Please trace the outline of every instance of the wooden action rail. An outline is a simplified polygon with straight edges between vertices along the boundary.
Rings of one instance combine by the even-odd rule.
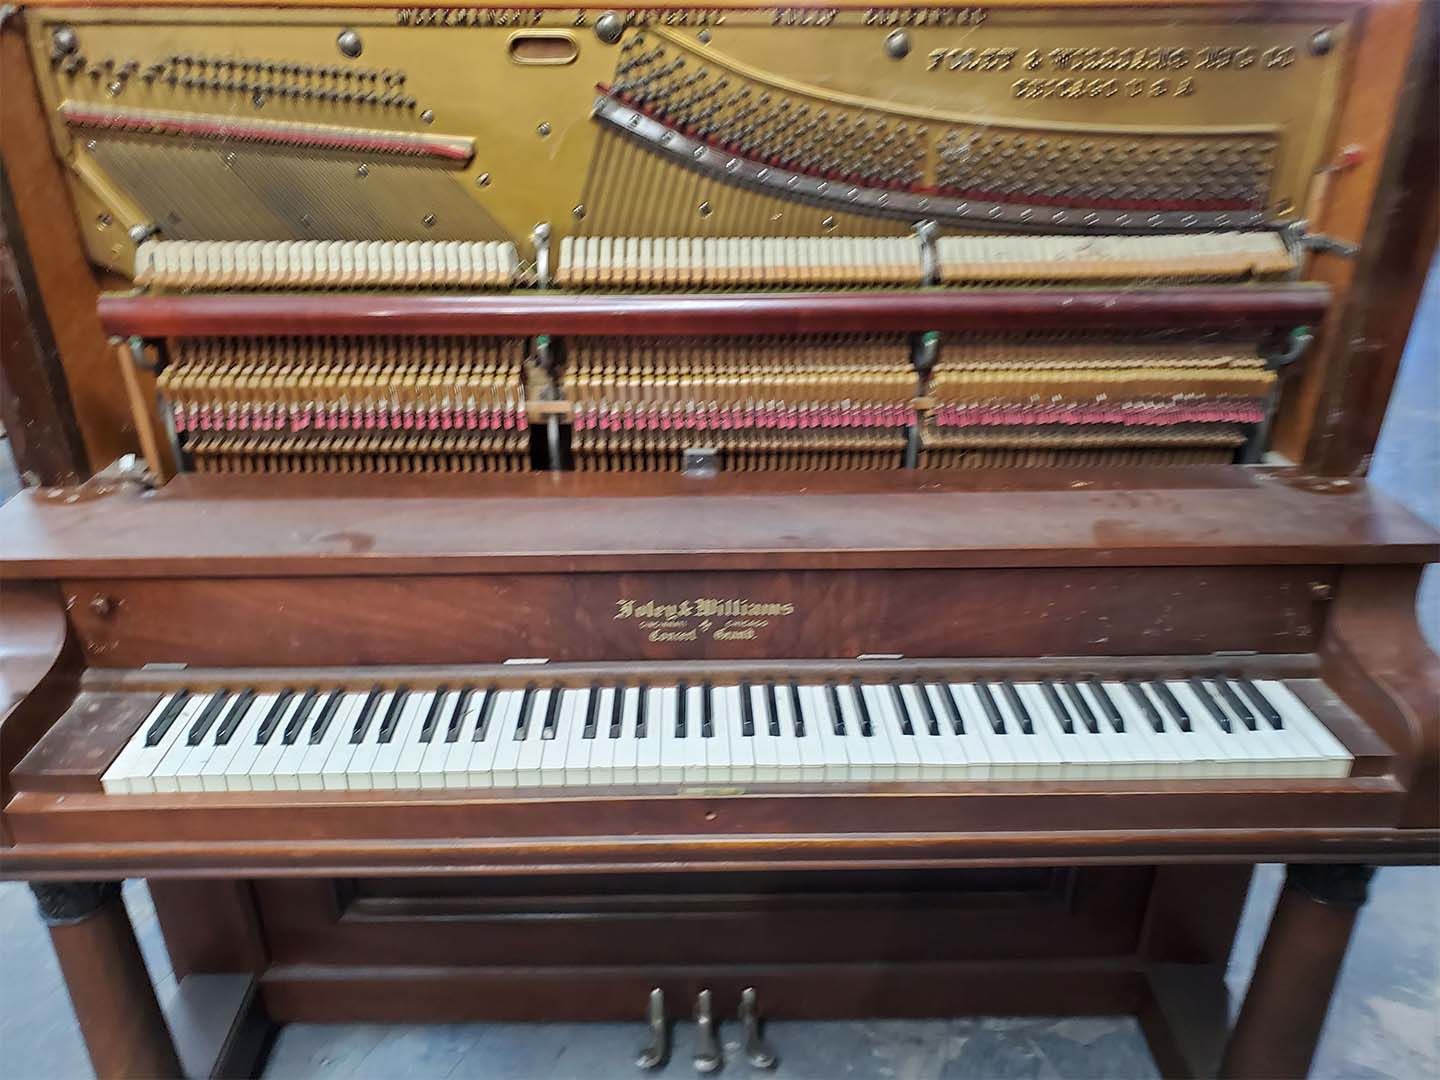
[[[484,295],[245,293],[174,295],[108,294],[99,298],[100,321],[109,335],[140,338],[308,335],[477,335],[580,334],[598,336],[662,335],[666,336],[920,332],[1087,330],[1283,330],[1317,324],[1329,310],[1330,290],[1323,286],[1298,283],[1239,287],[1212,286],[1128,289],[1038,289],[692,294],[520,294]]]

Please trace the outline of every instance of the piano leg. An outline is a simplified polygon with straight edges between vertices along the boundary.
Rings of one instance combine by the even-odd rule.
[[[1224,1053],[1219,1075],[1226,1078],[1289,1078],[1306,1076],[1322,1029],[1357,914],[1366,899],[1373,868],[1365,865],[1289,865],[1286,880],[1273,916],[1249,988]]]
[[[31,883],[41,915],[46,923],[93,1067],[99,1077],[177,1077],[182,1074],[175,1046],[159,1005],[116,882]]]

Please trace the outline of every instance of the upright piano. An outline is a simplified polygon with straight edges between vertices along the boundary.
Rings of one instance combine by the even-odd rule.
[[[671,1022],[694,1017],[697,1070],[725,1065],[718,1024],[735,1022],[740,1059],[773,1066],[760,1018],[1134,1013],[1167,1076],[1303,1076],[1374,865],[1433,861],[1440,846],[1440,667],[1415,622],[1416,586],[1440,536],[1363,479],[1435,238],[1436,7],[1413,0],[939,4],[463,7],[88,3],[2,8],[4,417],[27,488],[0,511],[0,874],[33,883],[97,1074],[108,1077],[255,1072],[276,1026],[292,1021],[635,1020],[642,1068],[666,1060]],[[1222,975],[1255,863],[1289,866],[1256,972],[1232,1024]],[[179,985],[162,1008],[118,896],[123,878],[147,879]]]

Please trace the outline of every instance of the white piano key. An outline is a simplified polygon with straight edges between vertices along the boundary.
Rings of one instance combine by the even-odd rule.
[[[344,693],[336,711],[324,733],[318,742],[312,741],[313,733],[303,737],[304,750],[299,763],[295,770],[295,783],[300,790],[320,790],[324,788],[323,772],[330,757],[340,743],[348,741],[355,721],[369,696],[369,691]]]
[[[1213,698],[1228,718],[1230,730],[1226,732],[1216,724],[1217,741],[1230,752],[1234,775],[1238,777],[1256,777],[1273,775],[1266,759],[1268,755],[1257,739],[1258,732],[1251,732],[1229,702],[1210,679],[1205,682]]]
[[[388,742],[382,742],[371,767],[371,786],[380,789],[415,788],[420,785],[416,767],[423,745],[418,740],[418,733],[429,705],[434,696],[433,692],[411,692],[402,705],[401,713]],[[401,758],[406,758],[406,751],[413,747],[416,753],[407,760],[408,767],[404,770],[406,779],[402,782]]]
[[[821,746],[821,758],[824,768],[824,780],[843,781],[850,778],[848,746],[844,737],[836,731],[827,688],[823,686],[808,685],[801,687],[801,704],[807,730],[813,727],[818,733]]]
[[[1185,758],[1180,774],[1187,778],[1206,779],[1223,777],[1227,771],[1227,753],[1217,741],[1217,731],[1212,723],[1204,723],[1210,718],[1208,711],[1185,682],[1178,680],[1166,680],[1165,684],[1189,719],[1191,730],[1179,740],[1173,740],[1183,744]]]
[[[254,790],[251,775],[252,768],[266,746],[255,741],[260,729],[265,723],[280,697],[279,693],[261,694],[257,699],[257,707],[255,711],[255,723],[243,725],[244,730],[234,733],[237,739],[244,735],[244,740],[227,764],[224,779],[227,791],[242,792]],[[271,731],[270,739],[279,739],[279,728]]]
[[[1051,729],[1039,724],[1026,699],[1020,699],[1030,717],[1030,733],[1026,732],[1024,723],[1002,688],[996,688],[994,694],[997,705],[1005,719],[1007,730],[1016,747],[1016,756],[1022,758],[1031,769],[1030,778],[1038,780],[1052,780],[1062,778],[1064,761],[1050,734]]]
[[[878,778],[878,773],[884,770],[884,762],[877,769],[871,739],[862,734],[860,716],[856,707],[851,687],[847,684],[836,684],[833,698],[838,704],[843,723],[843,738],[845,750],[849,762],[848,779],[855,781],[866,781]]]
[[[1006,734],[996,732],[992,721],[984,708],[976,685],[971,683],[951,683],[950,688],[965,718],[967,734],[974,733],[983,744],[990,763],[990,778],[1009,780],[1029,778],[1030,771],[1013,739]]]
[[[1311,711],[1289,687],[1277,680],[1254,680],[1254,686],[1262,692],[1281,715],[1284,723],[1304,736],[1326,765],[1323,775],[1338,777],[1349,776],[1353,766],[1354,757],[1344,745]]]
[[[639,762],[643,750],[655,782],[659,782],[664,742],[662,728],[658,718],[661,707],[661,695],[658,689],[638,686],[626,688],[621,698],[621,718],[620,731],[613,741],[612,777],[615,784],[629,785],[641,782]],[[644,737],[639,734],[642,716],[644,721]]]
[[[709,780],[707,755],[708,745],[701,732],[701,724],[703,692],[700,686],[687,686],[686,691],[686,723],[683,736],[679,739],[684,783],[705,783]]]
[[[1187,685],[1184,691],[1184,699],[1188,705],[1192,704],[1196,706],[1192,713],[1194,726],[1209,738],[1214,748],[1215,768],[1216,775],[1221,778],[1236,778],[1250,775],[1250,766],[1245,757],[1245,748],[1239,740],[1234,739],[1214,717],[1193,689]],[[1232,729],[1237,722],[1233,714],[1227,711],[1224,704],[1213,691],[1206,695],[1219,709],[1226,722]]]
[[[916,736],[905,732],[902,717],[895,704],[891,687],[886,684],[866,684],[862,690],[878,738],[883,737],[888,741],[889,761],[896,780],[919,780],[926,777],[921,765],[921,756]]]
[[[393,767],[394,785],[397,789],[414,790],[424,786],[422,776],[423,763],[430,744],[421,740],[425,722],[429,718],[432,706],[436,709],[436,729],[440,728],[445,697],[438,689],[420,692],[412,696],[421,702]]]
[[[858,687],[853,682],[849,685],[851,702],[863,735],[865,727],[864,720],[868,717],[870,734],[864,737],[871,757],[872,775],[874,779],[890,781],[897,779],[899,774],[899,762],[890,731],[871,706],[870,698],[866,695],[867,685],[861,682]]]
[[[162,793],[179,791],[177,774],[190,752],[185,733],[211,698],[211,694],[195,694],[189,699],[175,720],[164,741],[169,749],[154,764],[149,776],[149,790]],[[144,787],[144,777],[137,777],[140,786]],[[182,729],[177,733],[174,728]]]
[[[802,780],[813,782],[825,779],[829,773],[825,757],[825,747],[820,730],[816,725],[809,722],[808,697],[803,688],[793,688],[787,684],[776,687],[775,706],[780,722],[782,738],[787,734],[795,739]]]
[[[589,751],[589,762],[585,770],[586,783],[598,786],[605,786],[614,783],[614,758],[619,739],[610,735],[614,728],[615,710],[618,702],[623,719],[624,701],[624,691],[613,687],[606,687],[600,690],[596,732]]]
[[[795,737],[792,728],[788,732],[778,713],[778,698],[781,690],[777,688],[776,701],[777,707],[772,714],[769,695],[764,685],[751,685],[750,692],[752,711],[755,719],[758,741],[755,748],[756,778],[758,782],[770,782],[771,754],[774,758],[774,782],[794,782],[803,779],[803,764],[801,754],[801,740]]]
[[[1122,707],[1118,694],[1121,689],[1117,683],[1102,687],[1106,700],[1090,686],[1083,683],[1077,686],[1096,719],[1100,734],[1090,738],[1098,738],[1103,742],[1108,763],[1107,777],[1114,779],[1138,779],[1154,776],[1158,760],[1156,753],[1145,737],[1143,729],[1149,725],[1136,725]],[[1109,715],[1105,700],[1110,702],[1119,715],[1118,728]],[[1062,768],[1067,776],[1073,775],[1068,763],[1063,760],[1067,752],[1061,748]]]
[[[730,745],[731,777],[737,783],[769,783],[779,781],[781,773],[778,757],[777,739],[770,734],[768,718],[762,700],[757,703],[755,686],[743,687],[737,685],[718,688],[717,695],[723,702]],[[753,731],[748,737],[744,730],[745,710],[748,702]]]
[[[487,788],[495,786],[494,762],[502,747],[507,745],[513,726],[512,712],[518,703],[519,693],[506,691],[491,686],[474,692],[463,707],[460,732],[446,763],[445,788]]]
[[[540,739],[542,746],[539,770],[539,784],[543,786],[562,786],[566,783],[567,767],[567,758],[571,745],[572,730],[583,725],[583,710],[580,725],[575,724],[576,707],[585,691],[559,688],[552,692],[560,695],[560,704],[557,724],[551,739]]]
[[[1063,718],[1057,714],[1040,683],[1016,683],[1017,692],[1026,704],[1036,728],[1046,731],[1060,759],[1060,779],[1105,779],[1110,777],[1110,760],[1100,743],[1099,737],[1092,734],[1080,724],[1073,724],[1070,731],[1066,730]]]
[[[163,695],[146,716],[138,728],[102,775],[102,789],[109,794],[130,794],[130,780],[138,768],[142,756],[150,749],[145,746],[145,735],[149,729],[173,702],[179,691]]]
[[[937,715],[933,731],[929,721],[931,714],[926,711],[926,702],[921,699],[922,692],[914,683],[896,683],[888,692],[892,698],[898,693],[914,733],[912,737],[922,778],[926,780],[958,779],[964,774],[959,768],[952,770],[951,756],[946,754],[946,745],[941,736],[943,730]],[[900,720],[900,705],[895,705],[894,710],[896,721]],[[958,755],[958,744],[955,748]]]
[[[380,734],[396,696],[396,691],[386,690],[381,693],[374,713],[359,744],[353,744],[347,739],[337,745],[335,752],[327,762],[324,773],[324,786],[328,789],[368,788],[371,767],[381,749]]]
[[[444,788],[447,762],[453,745],[446,741],[450,722],[459,703],[463,690],[447,690],[441,695],[437,689],[438,699],[436,725],[429,742],[421,744],[422,748],[420,759],[417,769],[419,786],[423,788]]]
[[[600,691],[588,687],[567,692],[567,696],[574,696],[573,714],[563,758],[563,776],[561,783],[567,786],[582,786],[587,784],[591,750],[595,740],[584,738],[587,720],[594,713],[596,738],[602,733],[604,727],[603,718],[599,710]]]
[[[175,775],[178,790],[184,792],[197,792],[203,790],[202,777],[205,767],[217,749],[215,742],[216,732],[238,699],[238,694],[230,693],[225,698],[222,705],[209,728],[195,745],[189,745],[189,734],[183,737],[188,752]]]
[[[959,710],[959,702],[950,690],[949,683],[926,683],[925,689],[941,727],[944,748],[954,766],[963,763],[965,779],[991,779],[993,768],[987,745],[977,731],[972,719]],[[956,729],[957,714],[961,730]]]
[[[491,720],[493,727],[487,735],[487,741],[492,738],[496,740],[493,752],[493,760],[490,765],[490,775],[493,786],[511,788],[518,786],[517,777],[518,762],[524,745],[518,726],[523,708],[528,704],[524,690],[501,690],[499,694],[494,715]]]
[[[546,717],[555,691],[549,688],[536,688],[532,695],[528,717],[525,722],[524,734],[516,760],[516,786],[523,787],[539,786],[540,782],[541,763],[547,742],[542,736]]]
[[[253,696],[224,744],[219,742],[221,731],[230,718],[229,706],[221,718],[211,736],[216,740],[214,750],[201,770],[198,778],[201,790],[207,792],[228,791],[225,775],[229,763],[247,739],[253,741],[253,733],[268,707],[261,704],[266,695]]]
[[[685,778],[685,747],[676,730],[677,706],[677,691],[676,687],[652,688],[648,690],[647,704],[649,725],[658,729],[660,740],[660,783],[682,783]]]
[[[293,707],[287,709],[287,713],[274,739],[281,741],[281,749],[274,762],[269,774],[271,790],[299,790],[299,777],[310,743],[310,737],[316,723],[320,717],[329,696],[329,692],[317,692],[307,702],[305,693],[297,692]],[[299,724],[293,742],[287,745],[283,741],[286,727],[293,723]],[[302,708],[306,710],[304,716],[299,715]],[[331,727],[335,723],[332,716]]]

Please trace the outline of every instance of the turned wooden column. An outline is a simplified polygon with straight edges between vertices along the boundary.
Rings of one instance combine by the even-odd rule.
[[[1366,900],[1373,867],[1352,865],[1296,865],[1290,866],[1248,990],[1222,1059],[1220,1076],[1237,1080],[1269,1080],[1304,1077],[1309,1069],[1358,912]]]
[[[118,882],[84,883],[31,883],[49,932],[93,1067],[102,1080],[125,1077],[168,1078],[182,1075],[174,1043],[160,1008],[122,900]]]

